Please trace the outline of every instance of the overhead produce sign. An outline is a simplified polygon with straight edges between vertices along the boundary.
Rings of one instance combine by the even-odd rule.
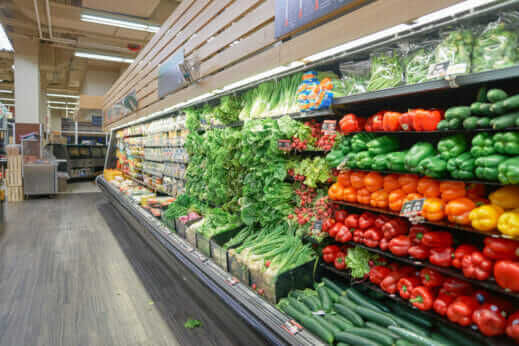
[[[178,90],[186,86],[199,78],[199,69],[200,63],[198,57],[195,55],[185,59],[184,54],[184,49],[182,49],[159,66],[158,89],[159,99]]]
[[[324,21],[344,12],[366,1],[364,0],[276,0],[275,17],[275,37],[279,38],[291,33],[297,32]]]
[[[138,104],[136,92],[132,91],[118,102],[105,111],[105,123],[107,124],[113,122],[122,118],[128,114],[135,112],[138,108]]]

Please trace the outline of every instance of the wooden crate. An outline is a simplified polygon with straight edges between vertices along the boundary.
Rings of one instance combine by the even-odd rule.
[[[24,199],[24,194],[23,187],[19,186],[20,187],[8,187],[7,192],[8,192],[7,197],[8,202],[14,202],[23,201]]]
[[[22,171],[20,170],[14,170],[8,169],[6,172],[6,181],[8,186],[13,187],[18,187],[23,185],[22,175]]]
[[[16,171],[17,170],[21,171],[22,167],[22,156],[20,155],[9,155],[8,157],[8,161],[7,168],[10,170]]]

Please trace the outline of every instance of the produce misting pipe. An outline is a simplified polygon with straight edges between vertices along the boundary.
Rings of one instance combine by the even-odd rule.
[[[46,5],[47,19],[47,23],[49,32],[49,36],[52,41],[53,39],[53,35],[51,18],[50,11],[50,5],[49,0],[46,0]]]

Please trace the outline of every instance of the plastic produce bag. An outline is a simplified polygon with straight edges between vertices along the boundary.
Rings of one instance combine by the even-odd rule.
[[[368,59],[363,61],[341,63],[339,68],[342,74],[345,91],[345,96],[348,96],[367,92],[366,86],[369,79],[369,63]]]
[[[343,82],[335,72],[331,71],[326,71],[317,73],[317,78],[320,82],[321,88],[324,90],[329,90],[332,94],[334,98],[342,97],[346,96],[346,90]]]
[[[474,41],[472,32],[469,30],[461,28],[457,28],[444,31],[440,33],[442,39],[434,51],[434,64],[447,62],[451,65],[465,64],[466,68],[464,72],[469,73],[471,70],[471,59]]]
[[[396,50],[390,50],[388,51],[383,51],[372,54],[370,60],[370,78],[367,85],[367,91],[375,91],[395,87],[403,83],[403,70],[399,55]]]
[[[511,31],[517,29],[512,27],[514,23],[517,28],[519,13],[515,11],[503,14],[497,21],[489,23],[475,40],[473,54],[473,72],[480,72],[504,68],[513,66],[519,63],[518,49],[518,37],[517,32]]]
[[[427,77],[430,65],[434,64],[434,50],[440,41],[437,40],[421,40],[423,41],[410,42],[409,49],[405,62],[405,70],[406,84],[410,84],[421,83],[427,81]]]

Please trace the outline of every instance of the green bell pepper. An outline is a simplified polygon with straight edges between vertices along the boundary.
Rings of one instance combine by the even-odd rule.
[[[399,149],[399,142],[397,136],[391,136],[385,135],[372,140],[367,143],[367,147],[370,154],[375,155],[392,152]]]
[[[440,154],[435,156],[431,156],[424,158],[426,159],[421,160],[418,166],[418,171],[422,174],[432,178],[441,178],[445,176],[447,172],[447,162],[440,157]]]
[[[467,150],[468,145],[465,136],[461,134],[456,134],[458,135],[451,136],[443,139],[438,142],[437,148],[441,158],[444,160],[448,160],[456,157]]]
[[[367,143],[375,138],[376,137],[372,134],[364,133],[360,133],[354,135],[351,140],[351,150],[354,152],[359,152],[367,150]]]
[[[405,158],[408,152],[409,151],[401,151],[399,152],[395,152],[387,154],[386,158],[387,160],[387,166],[388,170],[394,171],[397,172],[402,172],[406,170],[405,163]]]
[[[379,171],[385,170],[388,168],[387,165],[387,158],[388,154],[380,154],[373,157],[371,167],[371,169],[376,170],[381,170]]]
[[[421,161],[428,157],[432,157],[432,156],[436,155],[435,148],[431,143],[427,142],[418,142],[412,146],[406,155],[405,160],[405,166],[408,171],[413,172],[418,172],[418,166]]]
[[[466,152],[454,158],[449,159],[447,163],[447,169],[452,177],[456,179],[460,179],[465,180],[474,178],[475,164],[475,160],[469,152]]]
[[[356,156],[357,166],[360,169],[370,169],[372,164],[373,156],[367,150],[365,151],[358,152]]]
[[[336,139],[333,146],[332,151],[342,151],[345,155],[351,150],[351,146],[350,144],[351,140],[351,136],[341,135],[339,135]]]
[[[473,157],[482,157],[491,155],[495,153],[495,151],[492,138],[490,134],[486,132],[484,132],[475,136],[472,140],[472,146],[470,151]]]
[[[347,154],[344,159],[345,161],[345,166],[351,169],[353,169],[358,168],[357,163],[357,153],[353,152],[351,152]]]
[[[505,132],[503,133],[498,133],[493,136],[493,144],[494,148],[498,153],[502,154],[515,155],[519,155],[519,133],[515,132]]]
[[[518,157],[510,158],[500,163],[498,167],[498,178],[501,183],[506,184],[519,184],[519,155]]]
[[[476,167],[475,172],[477,178],[485,180],[496,181],[498,180],[498,166],[508,158],[504,155],[494,154],[495,155],[484,156],[476,158],[475,163]]]
[[[326,155],[325,159],[329,166],[333,167],[337,167],[343,160],[346,155],[340,150],[332,150]]]

